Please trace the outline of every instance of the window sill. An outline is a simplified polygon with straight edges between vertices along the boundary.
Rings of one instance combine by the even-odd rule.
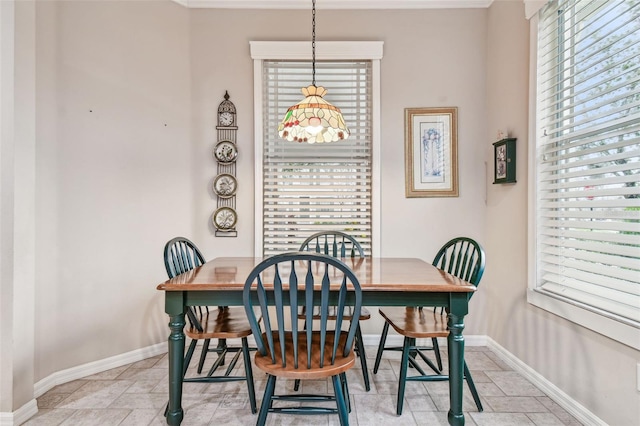
[[[527,301],[531,304],[605,336],[638,350],[640,350],[640,329],[632,325],[626,324],[615,319],[607,317],[578,305],[561,299],[553,295],[546,293],[542,290],[535,290],[529,289],[527,292]]]

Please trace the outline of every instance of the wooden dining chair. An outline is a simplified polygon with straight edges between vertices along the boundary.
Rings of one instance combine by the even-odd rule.
[[[248,342],[248,338],[251,334],[251,328],[242,307],[233,308],[222,306],[215,308],[189,306],[186,313],[188,323],[184,331],[191,341],[184,359],[183,376],[183,382],[201,382],[208,383],[213,382],[246,381],[248,389],[250,405],[252,413],[256,413],[257,409]],[[183,237],[176,237],[166,243],[164,251],[164,258],[167,275],[171,278],[205,264],[204,258],[193,242]],[[186,373],[199,339],[204,341],[197,372],[201,373],[208,352],[216,352],[218,356],[205,376],[187,378]],[[245,370],[245,376],[230,375],[237,362],[242,353]],[[217,369],[225,363],[225,357],[227,353],[235,353],[223,375],[214,375]],[[241,346],[237,347],[227,346],[227,339],[241,339]],[[217,339],[221,343],[215,348],[209,348],[211,339]]]
[[[243,294],[244,305],[256,343],[255,365],[266,373],[268,377],[256,425],[264,425],[269,412],[288,414],[319,414],[338,413],[341,426],[348,425],[349,399],[346,372],[355,365],[354,345],[357,322],[345,319],[343,315],[347,307],[351,307],[354,317],[358,319],[361,308],[362,296],[359,281],[350,268],[340,260],[329,255],[305,252],[291,252],[272,256],[264,260],[255,267],[246,279]],[[330,378],[333,383],[334,395],[316,395],[306,394],[274,395],[278,377],[297,380]],[[280,401],[296,401],[300,403],[335,401],[336,408],[312,405],[280,405]],[[298,314],[300,306],[306,306],[307,327],[299,327]],[[336,305],[335,327],[329,325],[329,305]],[[320,314],[320,321],[313,322],[313,313],[318,306]],[[256,310],[262,315],[262,321],[256,315]]]
[[[348,234],[338,231],[322,231],[309,236],[301,245],[299,250],[326,254],[335,257],[341,258],[352,257],[364,257],[364,251],[355,238]],[[360,323],[358,322],[356,333],[356,339],[355,348],[356,354],[360,359],[365,390],[370,392],[370,381],[369,377],[365,350],[361,332]],[[369,310],[364,307],[361,310],[359,321],[363,321],[371,318],[371,314]],[[335,316],[335,307],[330,307],[330,319]],[[351,312],[342,313],[346,319],[351,320]],[[305,311],[301,310],[299,318],[305,320]],[[318,312],[314,312],[313,319],[315,320],[319,319]],[[295,390],[298,390],[299,382],[295,382]]]
[[[390,307],[380,308],[379,312],[385,321],[377,353],[373,373],[377,373],[384,350],[401,350],[402,354],[397,402],[397,415],[402,414],[404,395],[407,381],[448,381],[450,376],[442,374],[442,365],[437,338],[448,337],[447,317],[441,308],[424,308],[420,306],[410,306],[405,308],[401,307]],[[433,265],[476,286],[480,283],[485,267],[485,254],[481,246],[474,240],[464,237],[458,237],[449,241],[439,250],[434,259]],[[483,412],[483,407],[465,360],[463,367],[464,376],[478,410]],[[390,326],[404,338],[402,347],[385,347],[386,339]],[[424,354],[425,349],[435,351],[438,367]],[[417,357],[421,358],[431,369],[435,374],[427,374],[418,363]],[[416,345],[416,339],[427,339],[432,338],[432,346]],[[409,365],[416,370],[418,375],[407,376]]]

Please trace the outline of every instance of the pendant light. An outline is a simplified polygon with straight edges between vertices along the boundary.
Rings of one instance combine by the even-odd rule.
[[[289,141],[315,143],[332,142],[348,138],[350,134],[340,110],[328,102],[323,98],[327,91],[324,87],[316,86],[315,77],[315,20],[316,10],[315,6],[316,0],[312,0],[312,85],[301,89],[305,98],[288,109],[283,120],[278,127],[279,136]]]

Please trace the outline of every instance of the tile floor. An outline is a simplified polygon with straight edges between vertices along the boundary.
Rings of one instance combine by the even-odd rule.
[[[31,426],[40,425],[76,425],[97,426],[120,425],[165,425],[163,413],[167,398],[167,383],[168,361],[165,354],[57,386],[38,398],[39,413],[24,424]],[[538,426],[581,425],[578,421],[528,381],[510,368],[487,347],[466,347],[466,359],[484,406],[484,412],[478,412],[465,384],[464,405],[466,425],[489,426],[513,425],[518,426],[534,425]],[[403,416],[396,416],[395,409],[399,363],[399,352],[386,351],[378,375],[371,374],[371,392],[364,390],[359,362],[348,374],[352,405],[350,424],[355,426],[430,425],[447,425],[448,382],[408,382]],[[183,425],[216,425],[235,426],[255,424],[257,416],[250,413],[245,382],[230,382],[209,384],[189,383],[184,385],[183,404],[185,415]],[[269,414],[267,425],[339,425],[337,415],[301,416]],[[308,381],[303,383],[301,391],[308,393],[328,392],[331,386],[329,381]],[[263,373],[254,367],[254,375],[259,408],[265,382]],[[369,367],[373,367],[376,347],[366,347]],[[280,380],[277,392],[285,388],[293,390],[293,381]],[[235,371],[244,375],[240,361]]]

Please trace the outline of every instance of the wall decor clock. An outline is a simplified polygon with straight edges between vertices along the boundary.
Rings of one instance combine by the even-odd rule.
[[[212,189],[217,199],[217,208],[212,216],[212,222],[215,229],[215,237],[237,237],[236,222],[237,224],[236,197],[238,185],[236,177],[236,161],[238,156],[237,133],[238,128],[236,124],[237,115],[235,105],[230,100],[230,95],[225,91],[224,99],[219,105],[217,112],[217,141],[213,150],[213,156],[217,163],[217,175],[213,178]]]
[[[217,128],[220,129],[220,128],[227,129],[233,128],[237,129],[236,124],[236,109],[234,104],[229,100],[230,96],[229,97],[228,91],[225,91],[224,99],[221,103],[218,108],[218,121]]]

